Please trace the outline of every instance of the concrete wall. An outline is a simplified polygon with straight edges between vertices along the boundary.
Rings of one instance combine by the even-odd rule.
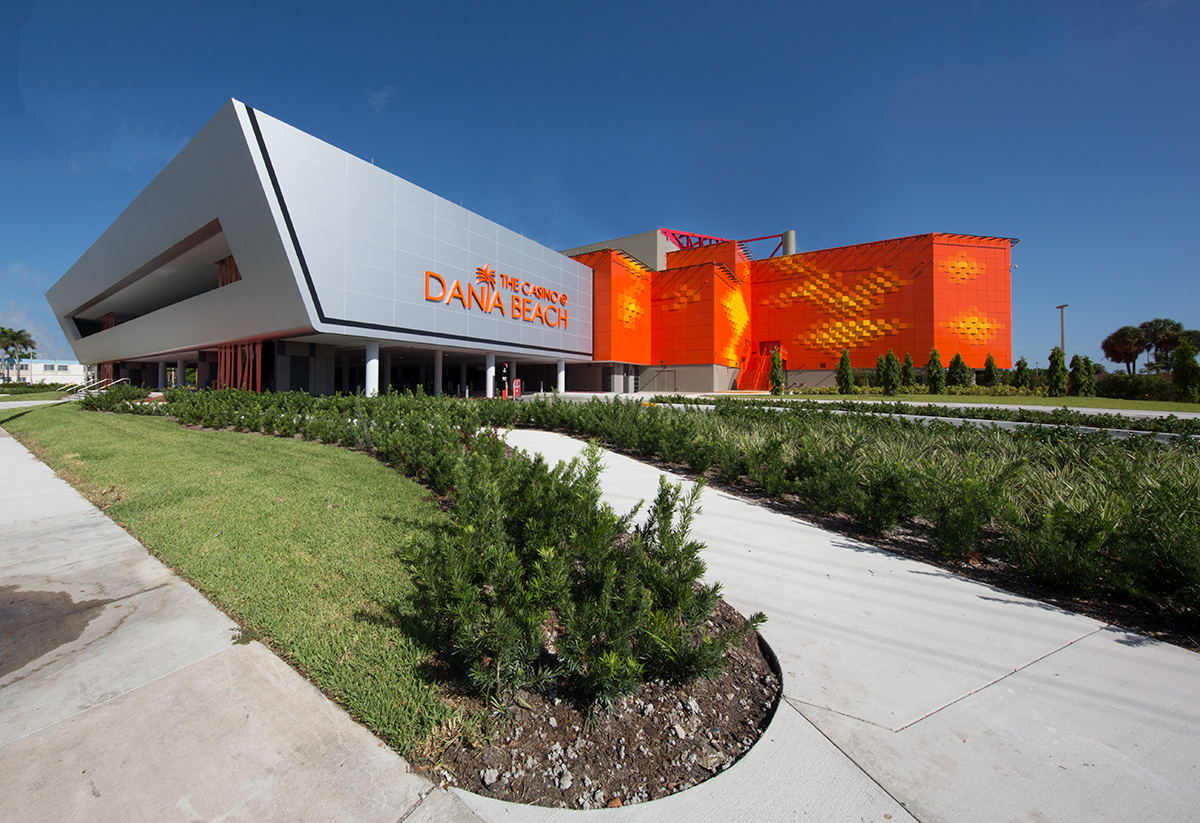
[[[664,367],[642,367],[640,373],[640,392],[709,392],[735,389],[739,369],[715,364],[677,365],[668,364]]]

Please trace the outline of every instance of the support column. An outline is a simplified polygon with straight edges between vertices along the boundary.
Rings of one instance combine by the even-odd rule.
[[[492,399],[495,395],[495,354],[488,352],[486,358],[485,396]]]
[[[176,364],[176,374],[175,387],[182,387],[185,385],[186,373],[186,363],[182,360],[178,360]]]
[[[460,386],[461,396],[465,397],[469,396],[468,371],[466,362],[460,364]]]
[[[392,371],[392,356],[390,352],[385,352],[381,354],[380,393],[386,393],[390,390],[392,383],[391,377]]]
[[[434,355],[433,394],[436,396],[441,395],[443,390],[443,350],[434,350]]]
[[[370,340],[366,345],[365,377],[364,394],[369,397],[377,396],[379,387],[379,342]]]
[[[558,359],[556,364],[557,378],[557,390],[560,394],[565,392],[565,359]]]
[[[161,390],[166,388],[166,362],[161,360],[158,364],[157,388]]]
[[[343,354],[341,361],[342,372],[341,391],[348,394],[350,390],[350,382],[349,365],[350,367],[349,355]]]

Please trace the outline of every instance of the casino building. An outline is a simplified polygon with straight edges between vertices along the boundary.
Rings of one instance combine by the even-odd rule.
[[[525,391],[700,391],[765,388],[771,351],[780,348],[792,383],[827,376],[845,348],[857,367],[869,367],[889,349],[923,363],[934,346],[946,362],[958,351],[970,366],[980,368],[990,352],[1001,368],[1011,362],[1010,255],[1013,239],[936,233],[797,254],[792,233],[741,241],[662,229],[556,252],[232,99],[218,112],[46,294],[79,361],[98,365],[101,375],[161,387],[171,366],[179,376],[194,368],[199,386],[326,392],[408,389],[490,396],[519,379]]]

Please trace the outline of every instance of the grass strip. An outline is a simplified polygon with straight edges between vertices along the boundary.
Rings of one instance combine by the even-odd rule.
[[[72,404],[0,411],[0,424],[165,562],[243,626],[247,635],[260,637],[403,755],[415,751],[434,728],[448,721],[454,710],[421,673],[430,653],[409,633],[413,588],[395,553],[408,540],[425,541],[444,516],[424,488],[362,453],[295,439],[187,429],[162,417],[85,413]]]
[[[0,394],[0,403],[20,401],[57,400],[62,396],[60,391],[52,390],[45,390],[43,391],[24,392],[15,394],[11,393]]]

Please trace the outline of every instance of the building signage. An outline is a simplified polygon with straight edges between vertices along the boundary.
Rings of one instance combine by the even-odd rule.
[[[475,283],[468,282],[465,291],[460,280],[456,278],[448,284],[446,279],[432,271],[425,271],[425,300],[449,305],[457,301],[462,309],[470,311],[472,307],[487,314],[497,311],[509,319],[542,324],[549,327],[566,329],[568,325],[567,295],[509,275],[494,272],[489,265],[476,268]],[[505,296],[511,298],[511,303],[506,303]]]

